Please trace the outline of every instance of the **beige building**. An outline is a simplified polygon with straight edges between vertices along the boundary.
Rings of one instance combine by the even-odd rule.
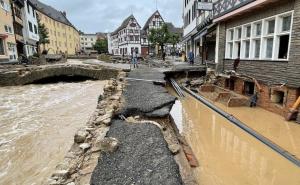
[[[14,33],[13,24],[12,12],[10,6],[9,0],[0,0],[0,62],[5,62],[15,60],[17,59],[17,55],[16,44]]]
[[[49,35],[49,39],[50,43],[45,45],[45,49],[51,54],[55,54],[64,53],[69,55],[73,55],[80,51],[80,36],[78,31],[66,17],[66,12],[62,12],[57,10],[52,7],[42,3],[37,0],[30,0],[34,5],[38,11],[38,16],[42,24],[44,24],[48,31]],[[40,49],[42,50],[44,49],[41,44]]]

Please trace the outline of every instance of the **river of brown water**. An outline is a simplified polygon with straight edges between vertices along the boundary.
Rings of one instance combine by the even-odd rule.
[[[182,135],[184,135],[200,164],[200,167],[193,169],[194,173],[199,185],[284,185],[282,184],[296,185],[300,185],[300,168],[295,165],[259,141],[228,121],[218,114],[191,96],[187,95],[187,97],[178,101],[173,113],[178,121],[179,129]],[[267,124],[269,132],[277,133],[280,128],[277,124]],[[235,113],[238,114],[238,109],[235,109]],[[285,141],[281,139],[281,144]],[[266,119],[263,117],[262,122]],[[242,121],[247,121],[246,118]]]
[[[85,125],[91,115],[96,107],[98,97],[103,91],[103,86],[107,83],[104,81],[87,81],[78,83],[64,83],[20,86],[14,87],[1,87],[0,92],[0,185],[38,185],[43,183],[51,174],[58,163],[62,161],[66,153],[70,148],[73,141],[73,137],[76,130]]]

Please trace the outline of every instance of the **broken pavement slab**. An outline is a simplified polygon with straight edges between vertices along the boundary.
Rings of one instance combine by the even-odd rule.
[[[129,73],[129,77],[138,79],[140,80],[135,80],[137,81],[132,80],[128,81],[123,94],[124,101],[124,105],[119,114],[127,117],[130,116],[141,115],[145,115],[149,117],[164,117],[168,115],[171,109],[171,106],[175,103],[176,97],[172,96],[168,92],[163,86],[154,84],[153,80],[154,81],[165,81],[164,79],[165,75],[162,73],[155,70],[150,70],[150,68],[147,72],[144,70],[136,70]],[[141,81],[140,79],[145,79],[146,81]],[[153,81],[147,81],[152,79]]]

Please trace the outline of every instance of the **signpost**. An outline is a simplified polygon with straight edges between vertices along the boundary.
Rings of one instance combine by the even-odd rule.
[[[213,10],[213,3],[209,2],[198,2],[197,7],[198,10],[211,11]]]

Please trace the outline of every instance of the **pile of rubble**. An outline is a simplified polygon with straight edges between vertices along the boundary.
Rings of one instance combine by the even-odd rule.
[[[108,152],[113,152],[118,148],[119,142],[116,138],[107,138],[106,135],[110,128],[111,122],[115,112],[117,112],[121,104],[121,96],[124,86],[123,82],[126,75],[125,71],[119,73],[118,80],[112,78],[104,88],[104,93],[99,98],[97,108],[87,123],[85,127],[78,130],[74,137],[74,143],[62,162],[57,166],[55,171],[47,182],[48,185],[65,185],[88,184],[90,183],[91,176],[94,169],[97,164],[101,151]]]

